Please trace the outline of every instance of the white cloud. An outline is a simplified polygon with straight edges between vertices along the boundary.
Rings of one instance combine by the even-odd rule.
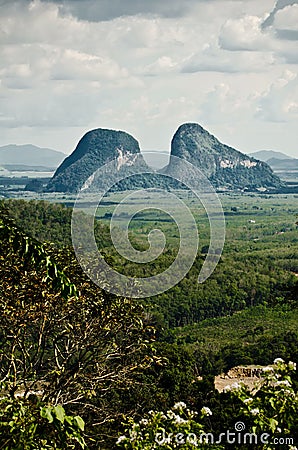
[[[275,16],[274,21],[274,26],[278,29],[293,30],[298,31],[298,4],[293,4],[295,5],[285,7],[284,9],[278,11]]]
[[[112,20],[116,18],[124,16],[145,15],[152,15],[164,17],[180,17],[186,14],[196,2],[201,1],[199,0],[176,0],[149,0],[113,0],[113,3],[109,0],[53,0],[60,4],[60,9],[62,14],[66,14],[70,13],[82,20],[93,21],[101,21]],[[203,2],[207,0],[201,0]]]
[[[270,116],[269,97],[275,92],[267,90],[286,68],[294,72],[293,64],[298,62],[295,41],[280,39],[281,26],[287,26],[287,32],[295,31],[286,8],[275,11],[275,23],[262,29],[263,20],[274,7],[274,0],[178,0],[161,2],[156,0],[98,0],[16,1],[4,2],[0,0],[1,18],[0,41],[0,93],[2,114],[0,120],[2,143],[20,142],[21,136],[38,145],[51,146],[51,138],[56,148],[69,150],[83,131],[96,127],[107,127],[127,130],[140,140],[144,148],[167,148],[172,134],[181,122],[198,121],[208,128],[208,122],[214,124],[214,131],[231,137],[230,142],[251,142],[257,139],[248,130],[255,127],[257,120],[269,129],[271,123],[259,120]],[[294,84],[279,91],[279,101],[285,126],[291,127],[295,113],[295,96],[286,103]],[[267,133],[268,140],[272,135],[278,143],[278,135],[273,133]],[[293,134],[286,133],[296,149]],[[258,120],[254,115],[258,103],[259,107]],[[41,135],[47,141],[41,142]]]
[[[247,15],[243,16],[239,19],[228,19],[222,28],[219,37],[219,44],[222,49],[232,52],[240,52],[244,56],[243,60],[243,65],[240,64],[240,70],[249,71],[248,66],[253,67],[254,60],[263,71],[266,63],[270,61],[274,64],[278,63],[283,64],[298,64],[298,57],[296,41],[298,40],[298,4],[286,5],[295,1],[291,0],[285,0],[284,2],[278,1],[275,8],[269,17],[271,17],[270,21],[263,21],[263,16],[253,16]],[[245,56],[243,52],[258,52],[260,56],[258,62],[255,55],[249,60],[249,56]],[[269,27],[268,23],[272,24]]]
[[[289,64],[291,65],[298,64],[298,60],[297,43],[296,41],[284,41],[288,43],[287,44],[280,47],[279,51],[277,53],[284,64]]]
[[[233,51],[233,52],[221,49],[216,45],[211,45],[207,44],[201,52],[193,55],[184,62],[181,69],[183,73],[192,73],[204,71],[210,71],[226,73],[235,73],[244,72],[248,73],[253,72],[260,72],[270,70],[270,66],[274,65],[275,59],[271,52],[265,53],[254,51],[249,52]]]
[[[37,127],[81,126],[91,122],[100,112],[100,106],[104,105],[112,90],[114,96],[118,89],[139,89],[143,83],[135,76],[131,75],[128,68],[121,66],[105,48],[104,34],[105,28],[95,24],[81,23],[72,17],[60,17],[57,5],[35,1],[31,3],[8,4],[3,6],[4,20],[1,28],[0,65],[0,94],[3,99],[0,127],[16,127],[22,126]]]
[[[9,101],[2,102],[2,118],[0,122],[0,126],[5,127],[16,128],[25,126],[32,127],[46,126],[49,127],[80,126],[96,114],[100,100],[100,94],[95,86],[93,90],[89,83],[88,86],[81,84],[80,88],[75,84],[71,83],[59,84],[53,82],[50,84],[36,89],[33,97],[30,89],[15,91],[9,93]],[[66,112],[66,104],[67,106],[67,115]]]
[[[278,11],[275,15],[274,22],[274,26],[276,34],[278,38],[290,41],[298,41],[298,4],[294,4],[296,5],[289,6],[283,9]]]
[[[270,122],[280,122],[297,121],[298,117],[298,78],[296,74],[288,70],[279,78],[264,92],[260,96],[256,113],[257,117]]]
[[[83,34],[87,27],[84,23],[70,17],[59,17],[59,7],[51,3],[44,3],[37,0],[30,2],[10,2],[1,7],[1,12],[2,18],[0,32],[0,40],[2,44],[21,44],[46,43],[53,42],[57,43],[61,42],[75,45]]]
[[[270,39],[268,35],[262,31],[261,27],[263,20],[261,17],[248,15],[235,19],[228,19],[222,28],[219,38],[219,43],[221,48],[232,51],[257,51],[270,49],[271,47]]]
[[[251,112],[256,99],[254,97],[246,92],[241,92],[232,85],[232,83],[227,82],[223,82],[216,85],[206,94],[202,103],[201,104],[201,110],[200,115],[201,119],[211,124],[218,124],[216,125],[225,124],[228,128],[228,129],[237,127],[237,124],[244,121],[250,120]]]
[[[129,77],[128,70],[120,67],[116,62],[110,59],[101,57],[94,55],[81,52],[71,49],[65,49],[61,50],[55,50],[55,53],[50,73],[51,78],[58,80],[73,80],[77,79],[82,80],[89,80],[98,81],[103,79],[112,80]]]
[[[140,69],[140,72],[146,75],[155,75],[168,74],[172,72],[177,71],[178,64],[171,57],[167,56],[160,56],[157,60],[150,64]]]
[[[276,14],[280,11],[284,9],[285,7],[296,4],[298,3],[298,0],[277,0],[275,3],[273,8],[267,16],[262,25],[262,28],[266,28],[271,26],[273,23],[275,19]]]

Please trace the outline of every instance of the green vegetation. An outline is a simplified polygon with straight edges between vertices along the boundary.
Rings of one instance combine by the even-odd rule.
[[[80,270],[70,249],[55,250],[52,246],[41,244],[30,238],[12,224],[8,218],[2,213],[0,233],[1,243],[0,268],[0,304],[1,316],[0,339],[0,374],[1,386],[0,399],[2,414],[0,425],[1,446],[6,449],[17,448],[56,448],[44,438],[44,433],[57,444],[57,448],[71,448],[74,439],[80,442],[83,423],[77,416],[90,425],[84,436],[88,446],[95,442],[95,449],[109,430],[111,420],[115,421],[123,412],[133,411],[136,405],[122,402],[121,395],[128,391],[138,370],[146,368],[154,356],[150,348],[152,331],[147,329],[142,308],[130,300],[113,298],[104,294],[91,283]],[[66,416],[56,415],[57,420],[51,420],[50,412],[60,404],[64,409]],[[26,444],[28,434],[32,433],[32,446]],[[18,438],[24,446],[14,446]],[[44,420],[48,420],[49,425],[44,428]]]
[[[43,200],[38,201],[34,200],[14,200],[9,199],[0,201],[0,211],[1,215],[5,214],[10,220],[14,222],[17,227],[31,237],[40,242],[48,242],[59,248],[67,247],[71,246],[71,218],[72,210],[68,208],[62,203],[50,203]],[[96,222],[95,234],[103,247],[111,246],[111,241],[109,233],[109,229],[106,225]]]
[[[152,411],[144,418],[137,422],[131,419],[125,434],[119,437],[118,444],[122,449],[149,450],[153,448],[158,449],[165,449],[182,448],[192,450],[199,448],[211,448],[215,450],[225,449],[229,444],[236,448],[246,449],[250,448],[257,449],[279,448],[294,448],[294,437],[298,409],[297,392],[293,387],[291,376],[297,365],[291,361],[287,364],[279,358],[274,361],[274,365],[263,368],[263,378],[255,388],[253,394],[241,383],[229,387],[227,396],[232,403],[239,402],[239,412],[243,415],[245,422],[241,421],[236,422],[233,430],[226,429],[223,433],[217,434],[212,427],[212,421],[213,412],[208,406],[202,406],[200,414],[187,408],[184,402],[176,403],[173,408],[165,412],[157,411]],[[248,423],[252,432],[245,431]]]
[[[298,361],[297,302],[298,244],[296,222],[296,198],[292,196],[223,195],[222,199],[227,222],[227,239],[222,259],[213,275],[202,285],[197,285],[197,277],[206,253],[208,241],[208,221],[190,197],[186,199],[194,213],[199,226],[201,251],[188,276],[168,292],[141,302],[112,296],[95,286],[84,274],[76,261],[71,245],[70,232],[71,209],[44,201],[4,200],[0,202],[0,314],[0,448],[7,449],[87,448],[108,450],[114,448],[119,435],[128,436],[138,423],[137,433],[146,434],[145,441],[121,441],[122,448],[152,448],[153,433],[162,427],[171,432],[181,431],[174,416],[163,418],[175,403],[184,402],[193,410],[202,412],[194,416],[183,409],[179,414],[188,432],[211,432],[216,435],[228,429],[233,430],[237,421],[243,421],[248,431],[267,432],[274,436],[293,437],[297,445],[298,430],[297,413],[297,371],[288,374],[289,365],[276,365],[276,372],[283,376],[276,381],[289,381],[291,394],[285,397],[280,384],[278,389],[268,378],[253,396],[243,388],[220,394],[214,387],[214,376],[242,364],[268,365],[278,356],[287,361]],[[112,247],[109,231],[109,217],[122,194],[111,194],[98,210],[95,234],[99,246],[111,265],[125,273],[144,276],[148,270],[122,260]],[[152,214],[144,212],[132,221],[130,235],[133,245],[140,249],[148,248],[148,232],[157,225]],[[166,250],[152,268],[158,272],[168,266],[176,251],[178,230],[169,218],[161,215],[163,231],[168,238]],[[261,447],[237,446],[244,449],[271,448],[267,445]],[[261,412],[255,415],[249,412],[253,409]],[[252,396],[252,404],[245,402]]]

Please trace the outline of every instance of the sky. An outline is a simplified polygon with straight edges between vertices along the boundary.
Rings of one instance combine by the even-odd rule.
[[[0,145],[29,143],[71,153],[82,136],[91,129],[98,128],[120,129],[132,134],[139,142],[142,150],[169,151],[172,137],[179,125],[186,122],[197,122],[223,142],[245,153],[266,150],[280,151],[298,158],[297,132],[298,118],[298,0],[178,0],[0,0]]]

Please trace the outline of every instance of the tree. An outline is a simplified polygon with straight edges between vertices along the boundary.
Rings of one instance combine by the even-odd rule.
[[[120,416],[122,412],[121,398],[117,392],[128,390],[136,372],[151,363],[151,345],[143,319],[143,309],[133,301],[106,295],[88,280],[79,267],[70,248],[58,251],[49,245],[41,244],[27,236],[3,214],[0,224],[1,251],[0,258],[0,374],[2,403],[14,405],[10,410],[24,410],[24,419],[31,411],[36,421],[25,420],[22,426],[29,433],[27,426],[35,426],[41,419],[36,412],[47,407],[54,418],[53,408],[62,407],[66,417],[74,418],[62,421],[74,425],[77,417],[82,417],[88,425],[83,435],[90,446],[104,438],[102,425]],[[3,420],[0,433],[3,444],[8,432]],[[32,394],[38,407],[28,401]],[[77,425],[75,432],[82,432]]]

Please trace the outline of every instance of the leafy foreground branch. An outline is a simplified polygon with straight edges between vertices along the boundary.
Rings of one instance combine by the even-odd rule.
[[[82,435],[84,431],[84,420],[79,416],[72,416],[66,415],[65,410],[61,405],[54,406],[49,404],[44,405],[36,395],[31,394],[30,398],[20,398],[2,397],[0,402],[1,408],[0,414],[1,448],[6,450],[11,449],[17,450],[26,449],[60,449],[65,448],[76,449],[77,445],[81,448],[85,448],[86,444]]]
[[[2,218],[0,224],[1,251],[0,256],[0,438],[0,449],[15,449],[80,448],[87,445],[91,448],[99,448],[101,441],[106,441],[105,433],[109,433],[110,425],[123,411],[120,396],[129,390],[138,371],[149,365],[154,358],[151,347],[151,333],[143,322],[143,310],[132,301],[104,295],[99,289],[89,282],[79,268],[71,251],[55,252],[50,248],[27,237],[11,223]],[[134,409],[126,405],[125,412],[135,413]],[[76,288],[69,280],[75,280]],[[87,431],[83,423],[88,423]]]
[[[3,254],[6,258],[15,259],[22,258],[22,266],[32,265],[36,271],[40,271],[44,269],[44,276],[42,280],[45,283],[50,282],[55,290],[60,292],[64,297],[77,295],[76,287],[66,275],[64,271],[60,269],[51,253],[50,249],[46,247],[46,245],[28,236],[17,227],[9,217],[9,214],[2,210],[1,209],[0,226],[0,237],[2,248],[5,244],[6,250]]]

